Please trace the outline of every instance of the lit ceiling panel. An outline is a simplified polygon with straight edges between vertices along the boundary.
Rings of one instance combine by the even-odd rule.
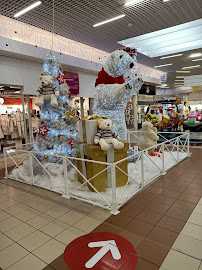
[[[195,75],[193,76],[186,76],[184,79],[184,86],[188,87],[191,86],[201,86],[202,84],[202,75]]]
[[[119,44],[126,46],[131,46],[136,47],[139,52],[143,54],[152,58],[175,53],[202,48],[202,19],[201,19],[175,26],[164,29],[139,36],[120,41]]]

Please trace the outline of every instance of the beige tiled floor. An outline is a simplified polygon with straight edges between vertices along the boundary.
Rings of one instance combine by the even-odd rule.
[[[11,270],[41,270],[63,253],[65,248],[72,240],[89,232],[102,223],[110,214],[105,210],[74,200],[63,199],[61,195],[38,188],[29,186],[15,181],[2,179],[0,183],[0,268]]]
[[[161,269],[168,270],[202,270],[202,197],[201,199],[193,211],[187,222],[176,240],[166,258],[161,266]]]

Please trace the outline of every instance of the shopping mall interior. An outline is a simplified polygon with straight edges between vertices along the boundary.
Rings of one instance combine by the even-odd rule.
[[[116,270],[202,270],[202,56],[202,0],[18,0],[0,0],[0,270]]]

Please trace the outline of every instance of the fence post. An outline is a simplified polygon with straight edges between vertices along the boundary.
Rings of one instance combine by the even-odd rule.
[[[130,133],[130,132],[131,131],[127,130],[128,136],[129,147],[131,147],[131,143],[130,136],[131,138]]]
[[[142,151],[141,156],[141,188],[145,187],[144,186],[144,151]]]
[[[179,161],[179,141],[180,141],[179,137],[177,137],[177,164]]]
[[[114,215],[117,215],[120,211],[119,212],[118,207],[116,195],[116,177],[115,164],[113,163],[111,163],[110,167],[111,171],[112,187],[112,205],[110,213]]]
[[[3,149],[4,154],[5,168],[5,177],[8,178],[8,171],[7,164],[6,151],[7,150]]]
[[[32,186],[34,183],[34,179],[33,166],[33,157],[31,152],[30,155],[30,172],[31,182]]]
[[[187,153],[189,157],[191,156],[190,151],[190,130],[187,134],[188,138],[187,143]]]
[[[66,179],[68,179],[67,174],[67,161],[66,157],[63,157],[63,162],[64,174],[64,178],[65,184],[64,182],[65,189],[65,193],[61,196],[66,198],[69,199],[70,199],[69,188],[68,184],[68,180]]]
[[[165,155],[164,151],[165,153],[164,142],[162,145],[162,175],[165,175],[166,174],[165,169]]]

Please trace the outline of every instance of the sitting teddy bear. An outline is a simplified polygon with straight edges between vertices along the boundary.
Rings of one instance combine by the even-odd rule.
[[[129,78],[125,80],[124,75],[126,73],[134,67],[134,61],[130,55],[126,52],[122,50],[117,50],[110,54],[107,59],[102,70],[98,73],[98,77],[95,84],[95,95],[93,113],[100,115],[104,115],[111,119],[113,124],[112,125],[114,131],[118,133],[123,141],[126,141],[127,137],[127,130],[125,120],[125,110],[128,102],[134,94],[140,90],[143,83],[142,79],[136,76]]]
[[[52,76],[48,75],[41,75],[40,77],[41,85],[37,91],[37,96],[38,96],[35,104],[40,107],[44,105],[44,100],[48,100],[52,101],[50,103],[51,106],[56,108],[58,107],[57,96],[59,95],[59,91],[58,91],[56,86],[53,85],[52,80]]]
[[[112,121],[109,119],[100,119],[99,122],[99,126],[100,130],[95,136],[94,142],[95,144],[99,144],[101,147],[101,149],[106,151],[109,149],[109,145],[110,143],[113,144],[114,148],[117,149],[121,149],[125,146],[124,145],[123,143],[119,141],[120,139],[115,132],[112,131]]]
[[[159,138],[157,135],[157,129],[154,127],[153,126],[151,122],[145,121],[147,122],[143,122],[141,131],[140,132],[139,146],[141,150],[143,150],[151,147],[156,145]],[[155,148],[152,148],[148,150],[149,155],[155,151]]]

